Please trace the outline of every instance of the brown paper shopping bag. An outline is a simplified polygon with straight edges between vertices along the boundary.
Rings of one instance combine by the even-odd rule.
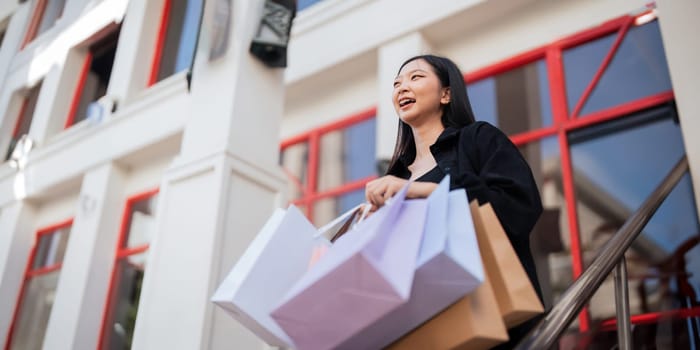
[[[425,350],[457,349],[472,350],[487,349],[504,342],[508,341],[508,334],[500,314],[494,292],[487,276],[485,280],[475,291],[464,297],[423,324],[398,340],[385,349],[390,350]]]
[[[543,312],[543,307],[501,224],[492,207],[489,203],[479,206],[473,201],[470,206],[486,274],[493,287],[500,311],[505,323],[508,328],[518,325]]]

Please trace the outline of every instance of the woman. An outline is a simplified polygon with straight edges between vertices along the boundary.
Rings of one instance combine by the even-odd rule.
[[[530,168],[517,149],[499,129],[485,122],[475,122],[461,72],[453,62],[446,58],[429,55],[421,55],[409,59],[403,63],[394,81],[393,103],[399,117],[398,137],[387,175],[367,183],[366,198],[374,210],[380,207],[410,180],[415,180],[408,189],[407,198],[425,198],[434,190],[445,175],[451,175],[451,188],[464,188],[470,200],[477,199],[480,204],[491,203],[541,300],[541,294],[529,242],[529,235],[542,211],[541,201]],[[512,348],[534,324],[533,320],[509,330],[511,340],[497,348]]]

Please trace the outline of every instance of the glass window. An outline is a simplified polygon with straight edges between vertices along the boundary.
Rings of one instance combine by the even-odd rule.
[[[70,224],[46,232],[40,232],[29,265],[30,267],[21,290],[20,297],[16,311],[16,317],[11,329],[8,341],[8,348],[13,350],[28,349],[41,349],[46,329],[51,312],[60,273],[60,268],[70,232]]]
[[[23,135],[28,134],[31,125],[41,86],[41,82],[37,84],[37,85],[30,89],[24,98],[17,119],[5,160],[9,159],[17,143]]]
[[[626,35],[613,58],[579,114],[584,115],[652,95],[672,90],[658,22],[654,21],[640,26],[633,26]],[[617,37],[616,33],[567,50],[563,54],[563,58],[565,73],[567,100],[570,111],[573,110]]]
[[[327,133],[321,136],[318,175],[318,191],[322,191],[337,187],[347,183],[362,179],[376,174],[375,149],[376,119],[372,118],[343,129]]]
[[[486,121],[497,126],[507,134],[512,135],[552,125],[552,117],[549,88],[546,65],[543,60],[534,62],[500,74],[467,84],[467,90],[476,119]]]
[[[340,195],[319,200],[314,203],[314,210],[313,223],[318,227],[319,227],[329,222],[359,204],[365,202],[365,195],[364,186],[359,189],[344,193]]]
[[[155,226],[155,214],[157,206],[157,193],[152,193],[127,202],[127,217],[122,234],[124,238],[121,246],[117,253],[117,258],[114,269],[106,314],[102,332],[100,349],[129,349],[132,341],[142,282],[145,271],[145,264],[149,245],[153,237]]]
[[[625,118],[572,133],[570,137],[575,186],[578,201],[577,208],[580,224],[584,263],[589,264],[600,249],[642,203],[685,152],[679,124],[673,120],[671,107],[660,107]],[[690,178],[687,176],[677,185],[645,227],[626,255],[629,274],[629,295],[632,314],[646,313],[688,307],[697,302],[697,294],[700,289],[700,278],[692,271],[697,271],[700,258],[697,235],[700,231]],[[590,310],[593,321],[615,318],[613,281],[610,277],[591,300]]]
[[[281,151],[280,158],[280,162],[289,179],[288,184],[288,191],[289,199],[292,200],[300,198],[304,192],[303,190],[307,184],[307,178],[309,155],[309,148],[307,142],[302,142],[286,147]]]
[[[152,83],[160,81],[167,77],[179,72],[189,69],[194,58],[201,14],[203,5],[201,0],[166,0],[166,6],[169,6],[167,17],[165,36],[159,53],[157,54],[160,59],[156,66],[157,72],[156,76],[152,79]]]
[[[305,9],[323,0],[298,0],[297,5],[297,10],[300,11]]]
[[[571,249],[567,215],[562,183],[560,149],[556,137],[552,136],[519,146],[520,151],[530,166],[539,189],[543,207],[543,212],[530,237],[531,247],[536,266],[546,308],[548,308],[556,302],[560,296],[572,282]]]
[[[52,27],[62,15],[65,5],[66,0],[36,0],[35,4],[34,15],[27,33],[25,43],[29,42]]]
[[[114,62],[119,34],[119,28],[114,33],[90,47],[86,64],[90,65],[88,70],[77,88],[74,103],[68,119],[66,127],[76,124],[88,118],[88,113],[92,113],[88,107],[106,94]]]

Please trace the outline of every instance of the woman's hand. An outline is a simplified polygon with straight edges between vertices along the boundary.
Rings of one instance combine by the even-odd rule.
[[[408,181],[392,175],[387,175],[369,182],[366,186],[366,199],[372,206],[370,212],[376,211],[380,207],[384,205],[388,199],[394,196]],[[406,195],[407,198],[427,198],[437,186],[437,184],[428,182],[413,182],[410,186]]]
[[[371,181],[367,183],[365,191],[366,199],[372,206],[370,211],[372,212],[384,205],[387,200],[395,195],[408,181],[392,175],[387,175]]]

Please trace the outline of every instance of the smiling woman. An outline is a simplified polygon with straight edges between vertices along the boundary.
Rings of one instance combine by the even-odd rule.
[[[477,200],[481,204],[488,202],[492,205],[535,289],[542,300],[529,240],[530,234],[542,211],[540,196],[530,168],[518,150],[504,133],[490,124],[475,120],[460,70],[450,59],[430,55],[412,57],[402,65],[394,81],[393,104],[399,118],[398,136],[393,156],[386,175],[368,183],[365,192],[367,201],[376,209],[382,205],[410,180],[416,180],[409,186],[407,198],[423,198],[428,196],[437,186],[444,176],[450,175],[451,189],[462,188],[466,190],[469,200]],[[510,348],[519,341],[536,322],[537,317],[509,330],[510,341],[496,348]]]

